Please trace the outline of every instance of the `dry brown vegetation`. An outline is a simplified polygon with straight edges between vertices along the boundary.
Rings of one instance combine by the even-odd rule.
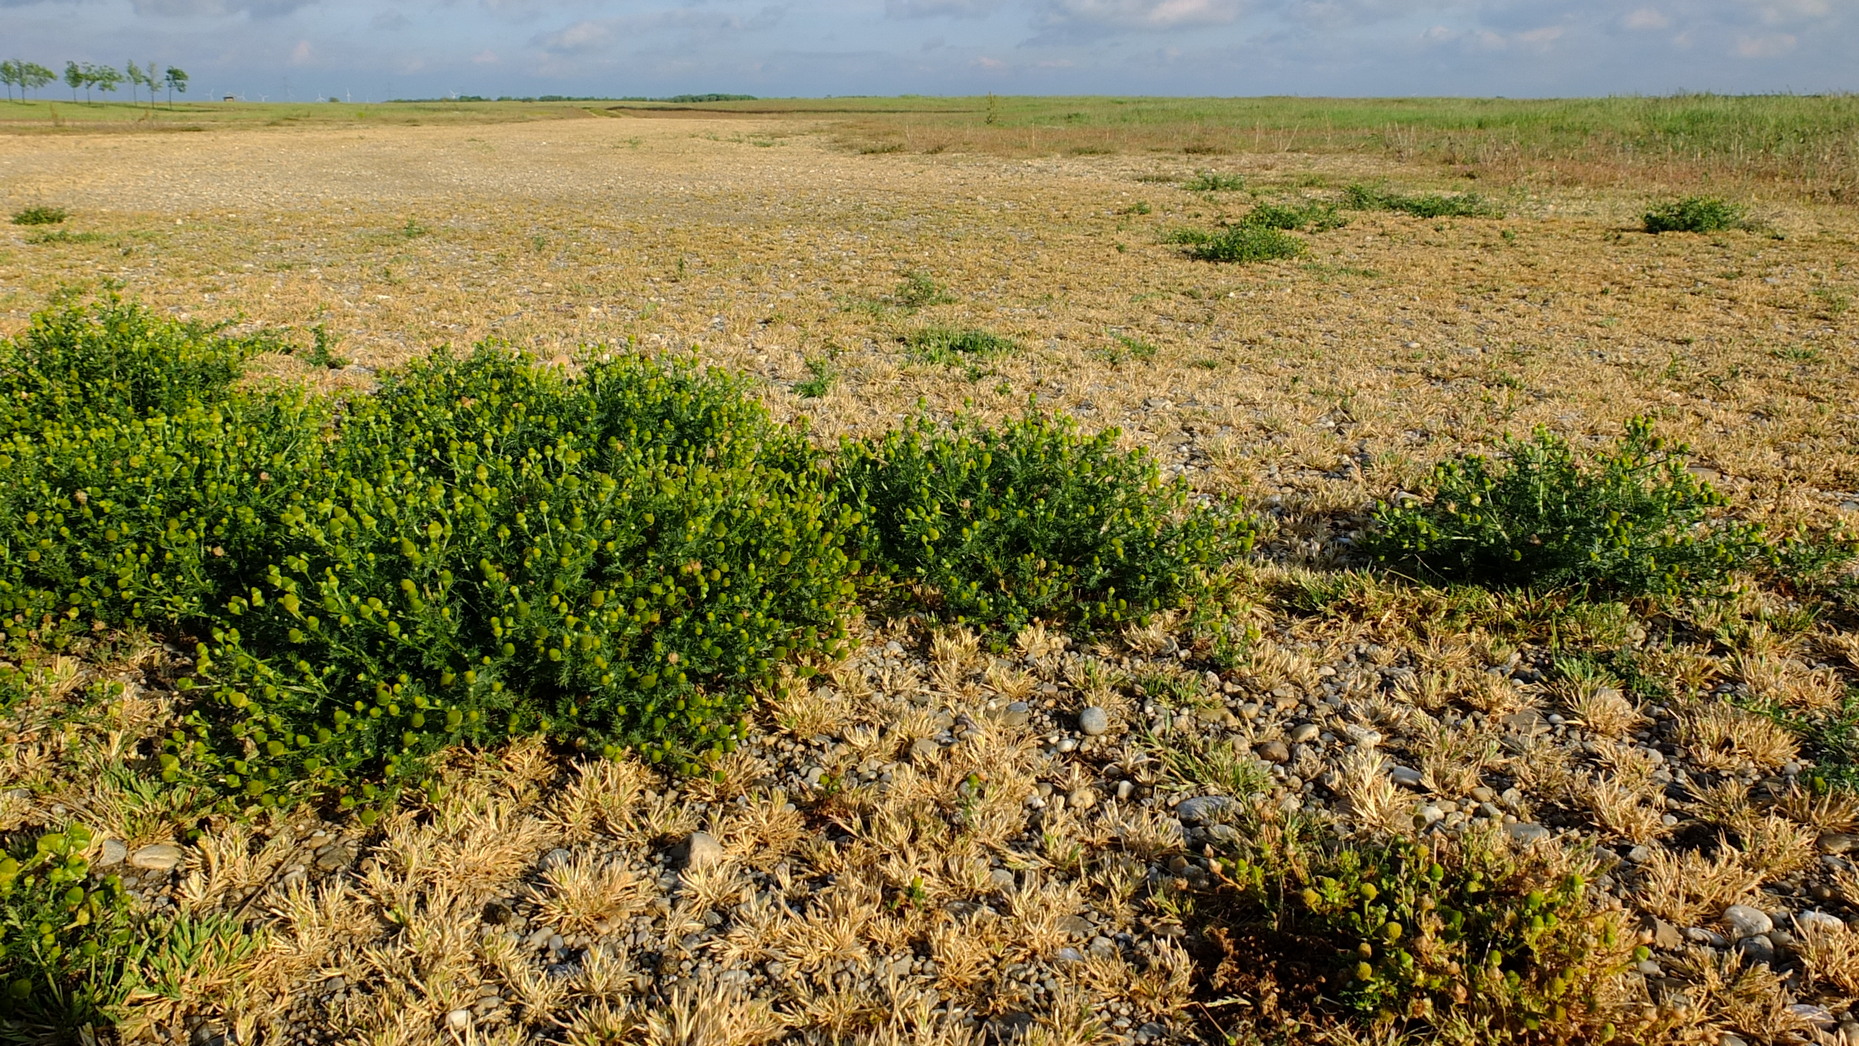
[[[1686,640],[1652,644],[1637,608],[1428,590],[1380,576],[1333,572],[1366,505],[1421,482],[1429,463],[1541,425],[1587,442],[1651,414],[1744,515],[1778,528],[1834,526],[1859,511],[1859,432],[1851,401],[1859,326],[1859,217],[1833,193],[1764,191],[1764,230],[1650,237],[1635,230],[1649,200],[1700,188],[1712,173],[1670,164],[1647,186],[1600,161],[1536,166],[1526,149],[1483,160],[1476,184],[1507,216],[1429,220],[1363,211],[1292,260],[1229,268],[1186,260],[1163,234],[1238,218],[1259,201],[1330,200],[1353,181],[1427,190],[1469,188],[1465,158],[1257,135],[1246,149],[1181,151],[1234,130],[1176,123],[1046,148],[922,115],[609,113],[441,126],[231,126],[194,134],[0,135],[0,203],[67,207],[75,240],[0,225],[0,327],[15,329],[60,288],[112,286],[175,315],[284,329],[305,350],[312,324],[341,335],[339,369],[278,352],[259,359],[262,377],[353,387],[435,345],[497,338],[564,362],[583,345],[635,341],[761,377],[765,401],[823,438],[885,429],[916,409],[1012,416],[1031,398],[1153,451],[1205,494],[1246,499],[1272,516],[1266,558],[1235,570],[1230,621],[1255,630],[1237,663],[1210,672],[1208,636],[1174,617],[1085,648],[1035,626],[995,652],[970,633],[873,624],[852,659],[764,696],[755,743],[692,780],[629,760],[577,761],[533,746],[458,755],[432,794],[376,824],[207,816],[210,798],[136,777],[145,741],[173,724],[175,654],[153,647],[109,664],[48,660],[0,736],[0,833],[78,818],[129,847],[181,841],[189,856],[162,894],[170,916],[238,924],[128,1003],[122,1037],[182,1042],[200,1026],[231,1041],[688,1043],[1186,1040],[1230,1031],[1240,1041],[1402,1042],[1390,1022],[1279,1029],[1204,991],[1196,914],[1222,868],[1211,836],[1189,838],[1170,801],[1209,793],[1245,799],[1250,827],[1303,817],[1335,839],[1374,840],[1436,821],[1542,822],[1571,853],[1602,845],[1616,907],[1658,952],[1658,972],[1622,971],[1610,998],[1674,1041],[1829,1041],[1794,1003],[1839,1015],[1859,993],[1852,926],[1801,928],[1790,974],[1665,934],[1718,926],[1726,905],[1772,900],[1859,917],[1859,872],[1822,862],[1825,840],[1859,825],[1851,795],[1795,788],[1801,739],[1726,694],[1820,714],[1853,685],[1859,652],[1849,621],[1815,618],[1775,592],[1674,609]],[[912,358],[902,339],[932,325],[1010,336],[1021,351],[955,367]],[[1632,649],[1643,678],[1553,672],[1550,652]],[[1656,776],[1680,761],[1712,776],[1679,802]],[[1243,191],[1195,194],[1181,183],[1205,169],[1244,177]],[[70,726],[65,713],[102,676],[124,682]],[[1108,711],[1105,738],[1070,738],[1085,705]],[[699,830],[720,845],[703,863],[677,856]],[[1016,700],[1035,707],[1030,726],[1001,715]],[[1284,746],[1301,723],[1323,734]]]

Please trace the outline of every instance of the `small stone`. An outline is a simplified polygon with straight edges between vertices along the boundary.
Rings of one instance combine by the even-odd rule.
[[[1077,915],[1070,915],[1060,919],[1058,923],[1058,929],[1070,936],[1078,938],[1086,937],[1092,934],[1095,928],[1091,921]]]
[[[1176,816],[1184,823],[1197,824],[1220,819],[1236,811],[1239,805],[1236,800],[1225,796],[1201,796],[1185,800],[1176,807]]]
[[[472,1019],[471,1012],[467,1009],[454,1009],[447,1014],[447,1026],[456,1031],[463,1031],[470,1027]]]
[[[317,853],[314,863],[319,870],[326,872],[334,872],[352,864],[355,858],[354,852],[348,845],[337,843],[323,847]]]
[[[1072,809],[1080,811],[1086,810],[1096,804],[1098,797],[1095,791],[1088,787],[1080,787],[1071,791],[1067,797],[1067,805]]]
[[[126,845],[120,840],[112,838],[102,842],[98,856],[92,863],[92,867],[99,869],[113,867],[121,864],[127,859],[128,853]]]
[[[1426,827],[1443,820],[1446,816],[1445,812],[1438,806],[1433,804],[1426,804],[1421,807],[1415,818],[1416,827]]]
[[[1748,1046],[1747,1040],[1733,1033],[1725,1032],[1720,1035],[1719,1042],[1719,1046]]]
[[[1839,1030],[1840,1043],[1844,1046],[1859,1046],[1859,1022],[1847,1021],[1840,1025]]]
[[[1735,938],[1741,939],[1769,933],[1774,927],[1771,917],[1760,910],[1746,905],[1731,905],[1724,912],[1722,917],[1725,924],[1729,926]]]
[[[1135,785],[1130,781],[1124,780],[1117,783],[1116,790],[1116,795],[1118,800],[1127,800],[1132,796],[1135,790]]]
[[[1685,936],[1692,941],[1712,948],[1721,949],[1728,946],[1728,940],[1720,934],[1707,928],[1701,927],[1689,927],[1684,932]]]
[[[1675,950],[1683,945],[1684,938],[1678,928],[1666,921],[1655,917],[1651,923],[1651,936],[1653,947],[1662,950]]]
[[[1004,710],[1001,717],[1004,724],[1010,727],[1024,727],[1030,722],[1030,709],[1025,701],[1015,701],[1008,704]]]
[[[1546,731],[1549,725],[1540,714],[1534,711],[1524,711],[1503,716],[1499,720],[1508,731],[1531,736]]]
[[[1832,1030],[1840,1023],[1831,1011],[1822,1006],[1804,1003],[1796,1003],[1787,1007],[1788,1011],[1803,1021],[1821,1030]]]
[[[1735,946],[1749,963],[1771,965],[1775,962],[1776,952],[1774,945],[1766,936],[1751,936],[1740,939]]]
[[[1821,911],[1810,911],[1796,915],[1793,919],[1798,930],[1804,934],[1810,934],[1818,932],[1838,932],[1847,926],[1844,921],[1837,917]]]
[[[1846,854],[1859,848],[1859,835],[1844,833],[1834,833],[1820,836],[1819,847],[1823,853],[1835,855]]]
[[[998,891],[1003,891],[1011,890],[1015,884],[1015,877],[1013,871],[998,868],[990,870],[988,877],[991,884]]]
[[[1276,764],[1283,764],[1289,762],[1290,758],[1289,748],[1283,740],[1273,740],[1256,747],[1255,753],[1259,759]]]
[[[683,865],[686,870],[700,869],[715,864],[723,858],[723,851],[720,841],[708,832],[698,831],[692,833],[683,848]]]
[[[1413,788],[1419,788],[1423,786],[1424,776],[1420,771],[1406,766],[1396,765],[1390,771],[1390,778],[1398,785]]]
[[[170,871],[179,866],[184,859],[183,851],[178,847],[171,844],[153,844],[139,849],[129,856],[128,861],[131,866],[138,869],[160,871]]]
[[[1080,732],[1087,736],[1101,736],[1108,732],[1110,724],[1108,713],[1105,709],[1097,706],[1088,706],[1081,710],[1078,719]]]
[[[1343,732],[1352,744],[1361,749],[1372,749],[1379,745],[1384,736],[1378,731],[1352,724],[1344,727]]]
[[[1505,830],[1513,843],[1522,846],[1528,846],[1549,839],[1552,833],[1546,828],[1540,825],[1528,822],[1516,822],[1506,826]]]
[[[1307,722],[1294,725],[1288,736],[1291,742],[1297,744],[1306,743],[1317,738],[1321,731],[1317,724]]]
[[[919,765],[924,765],[934,761],[940,756],[942,748],[936,741],[930,738],[919,738],[911,744],[910,758],[913,763]]]

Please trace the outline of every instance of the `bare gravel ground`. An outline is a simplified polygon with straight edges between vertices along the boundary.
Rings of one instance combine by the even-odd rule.
[[[1371,212],[1310,239],[1305,259],[1228,268],[1187,261],[1160,234],[1242,214],[1248,193],[1192,194],[1171,181],[1206,165],[1241,174],[1263,199],[1324,198],[1357,179],[1437,188],[1443,172],[1313,156],[996,158],[850,154],[794,121],[594,118],[484,127],[242,130],[191,135],[0,138],[0,206],[65,205],[75,240],[31,243],[35,229],[0,230],[0,323],[15,329],[60,286],[111,287],[177,315],[340,333],[341,370],[273,354],[262,374],[350,386],[435,345],[501,337],[549,359],[630,339],[760,376],[768,403],[825,437],[889,427],[917,408],[1006,416],[1036,402],[1124,432],[1209,494],[1249,497],[1275,527],[1237,596],[1258,632],[1241,664],[1220,669],[1178,620],[1085,645],[1033,630],[995,654],[964,633],[874,621],[849,661],[767,696],[758,738],[707,778],[677,781],[632,761],[573,763],[530,747],[460,758],[437,795],[379,824],[199,821],[201,797],[139,794],[113,775],[171,721],[173,657],[50,666],[2,736],[0,830],[85,818],[147,904],[238,922],[240,936],[133,1003],[124,1038],[167,1042],[906,1042],[1395,1041],[1343,1028],[1272,1029],[1208,990],[1200,922],[1240,827],[1296,817],[1344,839],[1479,837],[1591,867],[1600,908],[1624,913],[1653,954],[1625,977],[1666,1041],[1859,1043],[1859,874],[1853,866],[1859,800],[1812,792],[1813,755],[1749,703],[1824,714],[1859,677],[1859,639],[1770,592],[1686,610],[1683,622],[1501,599],[1469,601],[1333,570],[1365,505],[1420,480],[1428,463],[1541,423],[1580,440],[1616,435],[1627,417],[1651,413],[1744,512],[1777,525],[1832,523],[1859,509],[1854,372],[1857,220],[1849,208],[1772,207],[1769,231],[1651,237],[1632,230],[1648,197],[1586,191],[1482,188],[1509,216],[1431,221]],[[899,339],[928,324],[981,328],[1017,339],[1019,353],[964,368],[914,361]],[[76,730],[53,720],[104,678],[125,682]],[[1624,654],[1581,674],[1554,660],[1572,646]],[[913,308],[901,283],[925,275],[952,300]],[[825,372],[824,395],[804,399],[794,387]]]

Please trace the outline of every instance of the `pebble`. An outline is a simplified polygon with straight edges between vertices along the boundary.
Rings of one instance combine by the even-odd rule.
[[[1423,786],[1424,776],[1420,771],[1406,766],[1396,765],[1390,771],[1390,777],[1396,784],[1412,788],[1419,788]]]
[[[472,1017],[470,1010],[466,1009],[454,1009],[447,1014],[447,1026],[456,1031],[464,1031],[471,1025]]]
[[[723,858],[723,850],[720,842],[708,832],[698,831],[692,833],[683,848],[683,867],[688,870],[700,869],[715,864]]]
[[[919,765],[929,764],[939,758],[943,749],[933,738],[919,738],[913,742],[910,751],[910,758],[913,763]]]
[[[1067,805],[1072,809],[1080,811],[1086,810],[1095,805],[1098,799],[1096,792],[1088,787],[1080,787],[1071,791],[1067,797]]]
[[[1239,805],[1237,801],[1227,796],[1201,796],[1184,800],[1176,808],[1176,816],[1184,823],[1197,824],[1221,818],[1237,811]]]
[[[1529,822],[1517,822],[1506,825],[1505,832],[1516,845],[1527,846],[1549,839],[1552,833],[1541,825]]]
[[[1701,927],[1689,927],[1684,932],[1685,936],[1692,941],[1712,948],[1721,949],[1728,946],[1728,940],[1720,934],[1707,928]]]
[[[1773,965],[1776,957],[1776,950],[1772,942],[1765,936],[1750,936],[1737,940],[1736,949],[1752,964],[1760,964]]]
[[[1838,917],[1819,911],[1808,911],[1795,916],[1794,921],[1798,930],[1805,934],[1819,932],[1837,932],[1845,928],[1846,923]]]
[[[1788,1011],[1803,1021],[1821,1030],[1832,1030],[1840,1024],[1834,1014],[1825,1007],[1806,1003],[1796,1003],[1787,1007]]]
[[[1835,855],[1846,854],[1859,848],[1859,835],[1844,833],[1834,833],[1820,836],[1819,847],[1823,853]]]
[[[127,858],[128,854],[127,847],[121,840],[110,838],[103,841],[98,855],[92,863],[92,867],[100,869],[114,867],[123,863]]]
[[[1295,744],[1306,743],[1315,739],[1320,735],[1321,729],[1317,724],[1305,722],[1295,725],[1288,734],[1290,741]]]
[[[1732,931],[1734,936],[1740,939],[1768,933],[1775,928],[1770,916],[1758,909],[1745,905],[1730,905],[1724,912],[1722,918]]]
[[[1087,736],[1101,736],[1108,732],[1110,724],[1107,710],[1097,706],[1088,706],[1081,710],[1078,719],[1080,732]]]
[[[1010,727],[1024,727],[1030,722],[1031,711],[1027,703],[1023,701],[1015,701],[1008,704],[1004,710],[1001,717],[1004,724]]]
[[[1283,740],[1272,740],[1259,746],[1254,750],[1257,757],[1265,761],[1276,764],[1283,764],[1290,761],[1290,750]]]
[[[185,855],[179,847],[165,843],[145,846],[135,851],[128,859],[130,866],[145,870],[170,871],[182,864]]]

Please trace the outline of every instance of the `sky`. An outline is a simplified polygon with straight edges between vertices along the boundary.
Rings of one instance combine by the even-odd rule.
[[[1084,94],[1382,96],[1441,95],[1528,97],[1624,94],[1822,92],[1859,90],[1859,0],[820,0],[806,3],[733,0],[0,0],[0,52],[61,70],[67,60],[113,64],[155,62],[189,71],[192,97],[299,101],[334,96],[360,101],[452,95],[660,96],[725,91],[771,97],[922,94]]]

